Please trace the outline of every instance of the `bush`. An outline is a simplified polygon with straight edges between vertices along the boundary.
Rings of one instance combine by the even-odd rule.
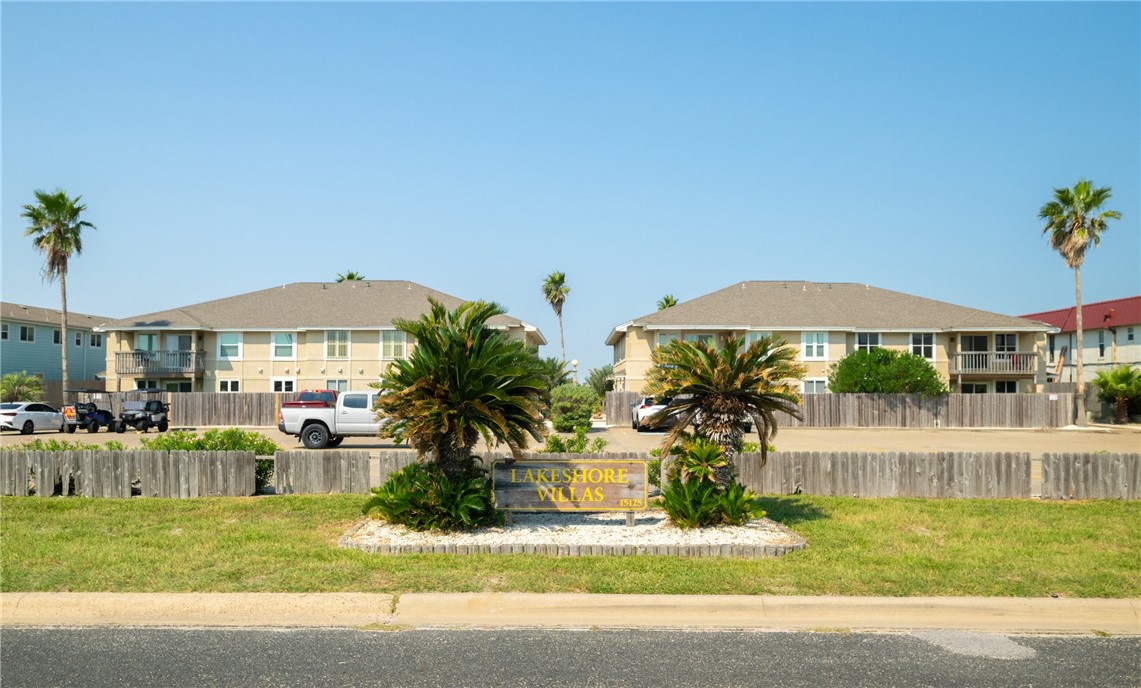
[[[752,519],[763,517],[765,513],[755,495],[733,479],[728,485],[720,485],[715,480],[716,471],[727,463],[718,445],[693,437],[679,452],[673,452],[675,457],[668,472],[669,484],[662,489],[663,507],[671,521],[681,529],[719,525],[740,525]]]
[[[581,425],[589,426],[592,412],[597,396],[590,387],[582,385],[567,384],[556,387],[551,394],[551,419],[555,429],[562,432],[569,432]]]
[[[260,433],[233,428],[223,430],[215,428],[207,431],[200,437],[195,432],[181,431],[173,431],[151,438],[141,438],[140,443],[145,449],[161,451],[252,451],[256,457],[273,457],[281,448],[274,442]],[[269,484],[273,475],[274,459],[256,459],[255,466],[255,485],[259,489]]]
[[[127,448],[122,442],[116,440],[108,441],[103,446],[92,443],[88,444],[78,441],[58,440],[53,438],[48,440],[37,439],[17,445],[3,448],[7,450],[20,451],[123,451]]]
[[[567,438],[554,434],[548,435],[545,447],[539,450],[538,453],[572,453],[576,454],[589,453],[603,453],[608,443],[603,437],[594,438],[588,445],[587,436],[590,427],[584,424],[574,428],[574,437]]]
[[[389,523],[401,524],[415,531],[439,531],[470,530],[478,527],[502,525],[504,521],[503,513],[495,508],[490,479],[473,456],[460,479],[451,482],[437,464],[413,464],[392,475],[381,487],[371,489],[372,495],[362,508],[364,514],[375,512]]]
[[[922,357],[909,353],[876,347],[870,350],[859,350],[840,359],[828,372],[828,389],[835,393],[866,393],[873,394],[914,393],[928,395],[948,394],[949,390],[931,363]]]

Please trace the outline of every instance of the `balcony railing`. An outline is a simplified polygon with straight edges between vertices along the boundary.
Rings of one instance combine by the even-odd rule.
[[[116,353],[116,375],[143,375],[200,374],[204,372],[204,356],[202,351],[180,351],[176,350],[154,351],[144,351],[140,351]]]
[[[970,352],[956,354],[952,359],[951,374],[974,375],[1034,375],[1038,368],[1038,356],[1032,352]]]

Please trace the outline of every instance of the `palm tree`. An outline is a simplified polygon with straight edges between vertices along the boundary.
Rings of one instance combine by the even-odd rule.
[[[775,412],[780,411],[801,419],[799,384],[805,373],[804,366],[796,362],[798,351],[779,338],[763,337],[746,347],[740,339],[728,337],[720,350],[705,342],[677,340],[655,350],[652,356],[654,365],[648,372],[643,394],[672,399],[658,415],[660,419],[671,417],[677,421],[661,445],[664,454],[673,446],[692,421],[696,436],[718,445],[730,462],[716,475],[719,483],[726,485],[734,473],[732,461],[738,451],[743,434],[742,420],[751,419],[759,435],[762,465],[767,461],[767,446],[777,431]]]
[[[1082,178],[1073,188],[1054,188],[1054,199],[1043,205],[1039,212],[1039,218],[1047,220],[1042,233],[1048,235],[1049,244],[1062,255],[1067,265],[1075,271],[1076,317],[1076,331],[1077,343],[1074,348],[1076,371],[1077,425],[1086,426],[1082,350],[1083,335],[1081,288],[1081,268],[1087,249],[1098,245],[1108,219],[1121,219],[1120,212],[1113,210],[1098,211],[1111,196],[1111,187],[1093,188],[1091,181]]]
[[[565,276],[563,272],[557,271],[548,275],[542,286],[542,292],[545,299],[551,306],[559,320],[560,332],[560,341],[563,361],[566,362],[565,341],[563,330],[562,310],[566,297],[570,290],[565,284]]]
[[[344,274],[338,273],[336,281],[338,283],[346,281],[361,281],[365,279],[365,275],[353,271],[349,271]]]
[[[439,302],[430,298],[430,311],[418,320],[394,320],[397,329],[415,337],[417,343],[410,358],[393,362],[377,387],[381,390],[376,409],[391,420],[382,431],[384,436],[408,440],[423,460],[431,455],[451,481],[460,478],[481,435],[488,445],[505,443],[517,458],[528,444],[527,436],[541,442],[545,431],[541,415],[541,396],[547,384],[539,358],[523,342],[510,339],[505,332],[487,327],[488,319],[506,312],[500,305],[481,301],[467,302],[450,312]]]
[[[1127,365],[1122,365],[1107,371],[1098,372],[1094,381],[1098,388],[1098,396],[1102,401],[1114,404],[1115,410],[1115,422],[1124,424],[1129,422],[1129,405],[1132,400],[1141,399],[1141,369],[1133,368]]]
[[[0,379],[0,402],[34,401],[41,399],[43,395],[43,388],[42,381],[38,376],[29,374],[25,371],[4,374]]]
[[[66,396],[69,385],[68,354],[67,299],[66,279],[69,261],[73,254],[78,255],[82,252],[82,228],[96,229],[92,223],[78,219],[86,209],[86,205],[80,203],[81,197],[69,198],[65,192],[57,189],[53,194],[38,189],[34,193],[38,204],[24,204],[21,216],[30,222],[24,236],[33,236],[33,246],[45,255],[44,278],[50,282],[58,278],[61,292],[61,325],[62,377],[63,403],[67,402]]]
[[[673,295],[667,294],[660,299],[657,303],[657,309],[660,311],[677,305],[678,301]]]

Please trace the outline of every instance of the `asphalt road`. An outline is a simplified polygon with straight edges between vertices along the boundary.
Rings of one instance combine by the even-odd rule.
[[[912,634],[500,630],[472,631],[414,630],[391,632],[348,630],[273,630],[51,629],[4,629],[0,638],[0,682],[5,688],[76,686],[87,688],[150,686],[240,687],[323,686],[493,687],[640,686],[691,688],[698,686],[892,686],[897,688],[971,686],[1001,687],[1084,686],[1135,688],[1141,683],[1141,638],[1029,637],[930,631]]]

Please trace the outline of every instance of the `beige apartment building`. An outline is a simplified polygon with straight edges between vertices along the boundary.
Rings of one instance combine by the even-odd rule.
[[[955,393],[1009,393],[1038,391],[1046,379],[1045,343],[1052,326],[1037,321],[993,313],[860,284],[768,281],[747,281],[631,320],[614,328],[605,342],[612,347],[615,389],[641,392],[654,349],[676,339],[702,340],[717,344],[732,336],[749,340],[774,334],[796,348],[807,371],[803,384],[803,393],[827,393],[828,369],[846,355],[860,349],[878,347],[910,352],[928,359]]]
[[[429,296],[454,309],[465,300],[411,282],[366,280],[335,283],[298,283],[109,322],[96,329],[106,334],[106,389],[112,391],[158,388],[173,392],[292,392],[304,389],[363,389],[380,379],[391,362],[408,357],[415,344],[393,326],[394,319],[416,319],[429,310]],[[539,329],[511,316],[496,316],[489,324],[535,347],[547,343]]]

